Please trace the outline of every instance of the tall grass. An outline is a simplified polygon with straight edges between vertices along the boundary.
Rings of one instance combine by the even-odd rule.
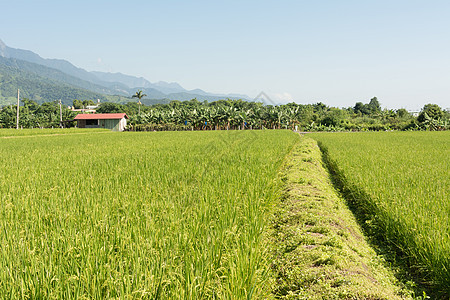
[[[36,138],[4,139],[0,141],[0,282],[0,298],[128,298],[190,299],[213,298],[240,298],[263,297],[271,291],[265,287],[268,265],[260,236],[265,228],[267,211],[278,193],[274,182],[279,164],[296,141],[296,136],[288,131],[231,132],[215,132],[110,133],[106,134],[44,136]]]
[[[382,133],[349,133],[315,134],[311,136],[316,138],[328,152],[328,156],[336,166],[344,184],[352,192],[358,191],[353,200],[371,214],[375,217],[367,222],[375,221],[380,227],[385,239],[403,252],[414,269],[419,269],[423,280],[433,285],[435,290],[450,296],[450,203],[449,199],[450,183],[450,132],[386,132]]]

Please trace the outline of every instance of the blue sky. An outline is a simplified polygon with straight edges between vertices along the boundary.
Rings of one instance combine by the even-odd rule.
[[[242,93],[254,97],[263,90],[275,101],[294,101],[298,103],[313,103],[321,101],[330,106],[343,107],[353,106],[358,101],[367,102],[376,95],[383,107],[419,110],[427,103],[435,103],[444,108],[450,107],[450,1],[348,1],[150,1],[60,1],[0,0],[0,39],[11,47],[31,50],[46,58],[65,59],[84,69],[121,73],[144,77],[152,82],[159,81],[177,82],[187,89],[199,88],[216,93]]]

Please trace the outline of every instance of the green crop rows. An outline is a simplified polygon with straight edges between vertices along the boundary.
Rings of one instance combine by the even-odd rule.
[[[273,258],[265,233],[282,189],[279,176],[281,163],[298,141],[298,137],[290,131],[234,131],[123,133],[90,130],[35,129],[31,130],[0,130],[0,295],[2,299],[28,298],[61,299],[121,298],[186,299],[212,298],[221,299],[270,299],[276,285],[270,266]],[[449,198],[450,134],[446,132],[382,132],[378,133],[351,133],[311,134],[325,151],[325,157],[353,207],[364,214],[365,227],[374,229],[386,241],[401,251],[412,269],[439,295],[445,295],[450,284],[450,205]]]
[[[109,132],[109,129],[90,129],[68,128],[56,128],[54,129],[23,129],[19,130],[11,129],[0,129],[0,137],[16,137],[31,136],[50,135],[73,134],[77,133],[77,134],[81,133],[88,134],[96,132]]]
[[[32,298],[151,298],[176,299],[221,298],[264,298],[269,292],[267,255],[261,240],[266,224],[268,209],[278,195],[277,168],[297,140],[296,134],[286,131],[210,132],[112,133],[74,134],[0,139],[0,299]]]
[[[366,225],[371,226],[371,221],[387,242],[403,252],[411,267],[419,272],[422,280],[447,294],[450,283],[450,203],[449,199],[450,183],[450,132],[412,132],[350,133],[312,134],[326,151],[331,166],[337,174],[351,202],[370,216],[366,221]]]

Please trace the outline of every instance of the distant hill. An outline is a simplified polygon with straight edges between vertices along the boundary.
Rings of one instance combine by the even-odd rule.
[[[156,90],[166,95],[167,98],[174,100],[181,100],[183,99],[174,98],[180,95],[188,100],[195,98],[202,100],[214,101],[227,98],[248,100],[250,99],[247,95],[237,94],[217,94],[206,92],[200,89],[188,90],[184,89],[182,86],[175,82],[170,83],[163,81],[152,83],[142,77],[136,77],[119,73],[109,73],[94,71],[90,72],[97,76],[99,80],[110,83],[119,82],[128,86],[132,90],[140,89],[147,92],[145,94],[151,93],[151,89]]]
[[[162,81],[152,83],[142,77],[138,77],[127,75],[121,73],[89,72],[81,68],[75,66],[66,60],[56,59],[44,59],[32,51],[20,49],[15,49],[8,46],[0,40],[0,64],[21,71],[26,72],[26,77],[29,82],[27,88],[34,87],[34,91],[29,91],[29,94],[39,95],[39,99],[48,100],[41,95],[53,96],[50,98],[60,98],[50,93],[43,93],[43,89],[39,89],[37,82],[48,88],[56,85],[55,90],[59,90],[62,84],[73,91],[80,91],[74,94],[82,94],[89,98],[88,95],[97,95],[98,99],[103,99],[112,98],[108,96],[114,95],[126,102],[138,90],[142,90],[147,96],[147,98],[154,100],[161,99],[161,101],[176,100],[188,100],[196,98],[200,101],[214,101],[227,98],[249,100],[249,96],[236,94],[215,94],[206,92],[200,89],[186,90],[182,86],[175,82],[170,83]],[[8,93],[0,95],[0,100],[11,97]],[[2,89],[6,92],[6,90],[17,89],[4,86]],[[2,85],[10,85],[13,83],[4,81]],[[4,74],[0,72],[0,77]],[[34,78],[31,74],[35,74]]]
[[[139,87],[146,88],[152,88],[153,86],[149,81],[142,77],[138,78],[133,76],[127,75],[120,73],[109,73],[96,71],[92,71],[91,74],[95,75],[98,79],[99,80],[104,81],[102,82],[115,83],[119,82],[124,85],[125,85],[129,88]]]
[[[46,66],[22,60],[11,58],[0,57],[0,64],[6,66],[27,72],[32,73],[40,77],[47,78],[61,83],[70,85],[91,91],[96,93],[107,94],[115,94],[115,90],[110,88],[87,81],[81,79],[77,77],[75,77],[56,69],[47,67]],[[128,95],[128,90],[123,94]]]
[[[182,92],[186,92],[186,90],[181,86],[178,83],[174,82],[169,83],[164,81],[160,81],[153,84],[155,87],[155,88],[167,94]]]
[[[102,85],[104,84],[94,75],[90,73],[83,69],[76,67],[69,62],[65,60],[55,59],[45,59],[41,57],[37,54],[31,51],[27,50],[17,49],[11,48],[7,46],[0,40],[0,56],[7,58],[13,58],[37,64],[41,65],[61,71],[69,75],[91,82]]]
[[[6,105],[11,103],[15,103],[17,95],[17,89],[21,90],[20,95],[22,99],[26,98],[34,100],[39,103],[57,100],[61,99],[65,105],[72,105],[73,99],[99,99],[102,101],[108,101],[107,97],[103,94],[94,92],[71,85],[60,82],[47,77],[40,76],[33,72],[24,70],[16,66],[24,63],[11,59],[7,59],[0,57],[0,105]]]

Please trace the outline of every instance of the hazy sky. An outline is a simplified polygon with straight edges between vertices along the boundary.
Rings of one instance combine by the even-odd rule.
[[[419,110],[427,103],[435,103],[444,108],[450,107],[450,1],[382,1],[348,0],[312,1],[155,1],[100,1],[92,0],[62,1],[0,0],[0,39],[11,47],[31,50],[45,58],[65,59],[84,69],[115,72],[144,77],[152,82],[159,81],[177,82],[187,89],[199,88],[216,93],[244,93],[253,98],[262,90],[276,101],[293,100],[298,103],[313,103],[321,101],[330,106],[345,107],[352,106],[359,101],[366,103],[376,95],[383,107]]]

